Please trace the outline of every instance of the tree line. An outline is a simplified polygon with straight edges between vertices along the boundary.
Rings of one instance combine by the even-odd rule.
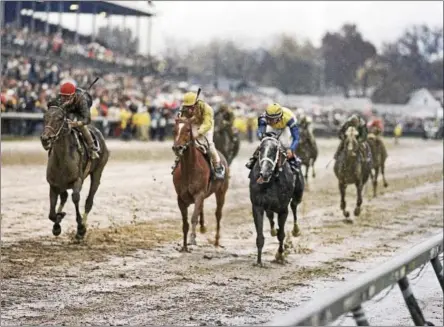
[[[417,88],[443,89],[443,27],[433,28],[426,25],[415,25],[408,28],[396,40],[384,44],[380,51],[362,35],[356,24],[345,24],[337,31],[324,33],[322,44],[319,48],[307,41],[301,42],[293,36],[286,34],[278,36],[269,45],[256,48],[246,48],[236,42],[218,39],[186,49],[179,49],[175,40],[169,40],[164,54],[167,60],[187,67],[189,75],[209,78],[222,77],[277,87],[286,93],[299,94],[322,94],[331,90],[340,90],[348,98],[354,90],[356,96],[370,96],[374,102],[393,103],[405,103],[410,92]]]

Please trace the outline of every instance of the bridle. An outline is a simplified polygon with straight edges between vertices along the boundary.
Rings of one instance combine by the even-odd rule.
[[[268,137],[264,137],[261,141],[261,145],[264,141],[269,140],[273,140],[273,142],[277,142],[277,148],[276,155],[274,159],[268,158],[270,157],[258,158],[260,159],[259,162],[261,166],[263,162],[267,161],[271,163],[272,165],[272,170],[274,170],[276,166],[279,157],[280,151],[280,146],[279,142],[276,138],[267,136]]]
[[[68,118],[67,120],[66,114],[63,109],[57,106],[52,106],[49,108],[56,108],[64,113],[63,122],[60,127],[57,131],[51,126],[49,125],[45,125],[44,130],[44,131],[48,129],[55,135],[52,135],[47,138],[53,142],[57,141],[61,134],[61,132],[64,128],[67,123],[68,123]]]

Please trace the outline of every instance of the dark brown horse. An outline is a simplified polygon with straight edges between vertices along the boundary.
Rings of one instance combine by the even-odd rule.
[[[196,226],[200,215],[200,230],[203,234],[206,230],[204,220],[204,200],[214,193],[215,194],[217,207],[215,212],[217,225],[216,227],[215,246],[219,246],[220,232],[220,224],[222,216],[222,211],[229,182],[229,168],[226,160],[223,155],[219,153],[222,163],[225,167],[225,176],[224,180],[212,180],[212,170],[210,167],[209,150],[195,140],[192,134],[192,120],[184,118],[177,118],[174,129],[174,141],[173,150],[180,159],[179,163],[173,174],[173,181],[177,196],[178,205],[181,212],[183,224],[183,246],[181,251],[188,252],[188,247],[187,238],[189,229],[188,216],[188,207],[194,203],[194,210],[191,219],[191,225],[190,245],[196,245]],[[203,151],[208,152],[208,156],[202,152]]]
[[[313,146],[309,142],[309,134],[308,136],[309,131],[304,128],[300,128],[300,139],[299,144],[296,150],[296,154],[301,160],[302,165],[306,167],[304,177],[306,182],[308,182],[308,172],[310,167],[312,167],[312,177],[315,178],[316,176],[314,165],[318,155],[318,149],[315,143]]]
[[[340,207],[343,212],[343,214],[348,220],[350,214],[346,209],[346,205],[345,198],[347,185],[351,184],[355,184],[357,192],[357,201],[354,213],[355,216],[360,216],[362,201],[362,193],[363,187],[366,183],[370,175],[370,168],[360,149],[360,145],[357,139],[358,133],[357,129],[351,125],[347,130],[345,134],[344,144],[334,166],[334,172],[337,178],[341,197]],[[351,222],[351,219],[346,221]]]
[[[80,137],[80,133],[70,127],[66,112],[61,108],[56,106],[52,106],[44,113],[44,130],[41,136],[41,141],[44,148],[49,151],[46,178],[50,186],[50,206],[49,219],[54,222],[53,229],[53,235],[58,236],[61,232],[60,222],[66,214],[62,211],[68,197],[67,190],[72,189],[72,200],[74,203],[76,212],[77,230],[76,239],[82,239],[86,233],[86,225],[87,217],[93,205],[93,200],[100,184],[101,176],[109,156],[109,152],[107,148],[102,134],[96,128],[89,126],[91,132],[98,144],[100,159],[90,160],[87,147]],[[85,205],[85,210],[83,216],[80,213],[79,205],[80,199],[80,192],[84,181],[89,174],[91,179],[90,190]],[[56,212],[56,206],[59,195],[60,197],[60,203]]]
[[[368,143],[370,147],[372,153],[373,173],[372,177],[373,191],[373,197],[377,197],[377,186],[378,182],[377,180],[379,175],[379,171],[381,171],[383,182],[383,187],[389,187],[385,177],[385,162],[387,158],[385,149],[383,149],[384,145],[379,137],[373,133],[368,134]]]

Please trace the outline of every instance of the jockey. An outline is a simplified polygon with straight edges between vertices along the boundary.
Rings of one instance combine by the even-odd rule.
[[[295,152],[299,142],[299,131],[296,118],[290,109],[283,107],[276,103],[269,105],[266,109],[265,113],[261,114],[258,119],[258,129],[257,134],[260,140],[266,131],[267,124],[269,125],[274,129],[284,130],[287,126],[290,129],[292,140],[290,147],[286,151],[288,160],[292,167],[298,168],[298,161],[297,163]],[[252,169],[257,159],[259,147],[258,147],[246,165],[247,169]]]
[[[381,119],[374,119],[368,123],[368,127],[370,131],[371,132],[375,134],[375,136],[378,136],[382,134],[383,132],[383,123]]]
[[[365,120],[361,117],[355,114],[347,119],[342,125],[339,131],[339,138],[341,141],[338,147],[334,156],[334,159],[337,160],[339,154],[342,149],[344,142],[345,137],[345,133],[348,127],[352,126],[356,128],[359,134],[357,139],[361,146],[360,147],[363,156],[367,158],[368,162],[371,162],[371,153],[369,148],[366,142],[368,133],[367,126]],[[365,146],[361,145],[365,144]]]
[[[214,125],[213,108],[203,101],[197,99],[197,94],[193,92],[189,92],[183,95],[182,111],[180,112],[187,118],[193,118],[192,131],[194,139],[201,140],[203,144],[208,143],[215,171],[215,178],[218,179],[223,180],[225,176],[225,168],[221,163],[220,157],[215,147],[213,140]],[[172,168],[173,172],[181,158],[176,157],[175,164]]]
[[[311,147],[315,147],[315,139],[313,134],[312,125],[312,118],[309,116],[303,113],[298,116],[297,117],[299,123],[299,127],[308,132],[308,142]]]
[[[380,143],[382,154],[385,158],[388,156],[386,148],[381,138],[381,134],[382,135],[384,130],[383,121],[380,119],[375,119],[370,122],[369,122],[368,126],[371,133],[372,133],[376,136],[376,140]]]
[[[90,108],[92,105],[92,98],[90,94],[83,90],[76,87],[73,83],[68,82],[61,84],[57,103],[69,114],[74,115],[77,119],[77,121],[70,121],[70,127],[77,127],[87,142],[91,158],[95,160],[99,158],[98,150],[95,145],[90,131],[87,126],[91,123],[91,115]]]
[[[234,115],[233,111],[228,105],[224,104],[222,104],[219,110],[216,114],[216,116],[221,115],[222,117],[222,124],[223,124],[222,128],[226,128],[224,129],[228,132],[230,139],[230,141],[234,143],[236,135],[235,137],[233,130]]]

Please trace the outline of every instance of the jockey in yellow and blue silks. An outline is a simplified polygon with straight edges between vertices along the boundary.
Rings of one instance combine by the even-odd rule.
[[[287,127],[290,129],[292,140],[291,144],[286,151],[288,161],[295,167],[299,166],[296,157],[295,152],[299,142],[299,131],[296,118],[290,109],[283,107],[276,103],[267,106],[265,113],[261,114],[258,119],[258,129],[257,134],[260,140],[265,133],[268,125],[274,129],[283,131]],[[257,159],[259,147],[258,147],[246,165],[247,169],[252,169]]]

